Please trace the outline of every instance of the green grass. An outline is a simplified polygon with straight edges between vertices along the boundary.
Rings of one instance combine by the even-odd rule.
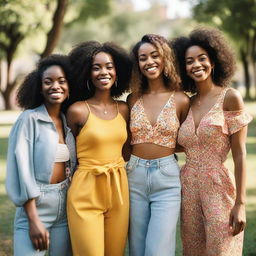
[[[10,131],[11,125],[15,120],[18,112],[8,111],[0,112],[0,184],[0,256],[8,256],[12,255],[12,236],[14,212],[15,209],[13,205],[7,197],[4,186],[6,162],[8,135]],[[246,104],[246,108],[254,117],[253,122],[249,125],[247,143],[247,203],[246,207],[247,211],[247,225],[245,233],[243,256],[256,256],[256,115],[255,111],[256,107],[256,103],[250,102]],[[177,238],[177,245],[176,256],[182,255],[181,251],[180,231],[178,227]],[[231,154],[225,164],[228,168],[233,169],[233,164]],[[184,163],[184,158],[183,154],[180,154],[180,164]]]

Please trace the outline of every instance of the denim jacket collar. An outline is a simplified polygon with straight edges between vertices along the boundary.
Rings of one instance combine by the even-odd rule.
[[[38,113],[37,114],[38,119],[43,121],[53,123],[53,122],[50,116],[49,115],[45,105],[43,104],[41,105],[34,110]],[[66,134],[70,131],[71,131],[69,127],[67,125],[66,119],[64,114],[62,113],[61,112],[61,117],[63,122],[63,126],[65,130],[65,134]]]
[[[50,116],[49,115],[47,110],[44,104],[41,105],[34,110],[38,113],[37,114],[38,119],[46,122],[51,122],[51,123],[53,122]]]

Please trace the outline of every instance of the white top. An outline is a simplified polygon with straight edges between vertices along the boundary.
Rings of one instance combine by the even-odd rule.
[[[68,148],[66,144],[58,144],[57,147],[56,155],[55,160],[55,162],[65,162],[69,160],[70,158],[70,156]]]

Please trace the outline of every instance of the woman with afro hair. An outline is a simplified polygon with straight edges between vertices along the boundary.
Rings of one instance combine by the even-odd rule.
[[[184,148],[186,155],[186,163],[181,171],[182,193],[182,217],[181,221],[182,229],[183,255],[190,256],[200,256],[204,255],[211,256],[242,256],[243,234],[246,222],[245,211],[245,203],[246,151],[245,144],[248,124],[252,119],[244,110],[243,99],[237,90],[229,87],[230,81],[234,73],[235,65],[234,56],[223,35],[218,29],[201,27],[192,31],[188,37],[181,37],[173,40],[171,44],[176,54],[184,90],[195,95],[191,99],[191,104],[188,116],[180,128],[178,136],[178,143]],[[235,171],[235,180],[232,173],[225,168],[224,163],[231,148]]]
[[[57,55],[52,55],[39,61],[38,65],[35,70],[28,75],[18,91],[17,99],[20,107],[26,109],[19,117],[12,128],[9,138],[7,165],[6,187],[8,195],[17,207],[15,216],[14,227],[14,256],[24,255],[25,256],[39,256],[46,255],[47,251],[49,256],[67,256],[72,255],[67,219],[66,208],[66,197],[70,179],[76,165],[75,141],[70,129],[67,126],[65,118],[61,111],[69,95],[70,71],[69,61],[67,56]]]
[[[131,110],[130,119],[132,154],[127,166],[130,194],[130,214],[129,243],[130,255],[137,256],[152,255],[171,256],[175,256],[176,234],[176,227],[180,211],[181,194],[180,175],[180,171],[174,154],[176,145],[177,134],[181,123],[185,120],[189,106],[189,99],[180,89],[180,79],[176,69],[173,53],[166,39],[160,35],[146,34],[142,38],[132,49],[133,68],[133,75],[132,92],[128,97],[128,104]]]
[[[74,48],[69,55],[71,60],[73,80],[73,86],[71,90],[71,98],[74,103],[69,108],[67,114],[68,123],[76,139],[78,167],[74,175],[68,195],[68,216],[72,246],[74,256],[82,255],[91,256],[119,256],[123,255],[127,238],[129,213],[128,184],[122,153],[127,137],[127,124],[129,116],[128,107],[125,102],[116,100],[112,97],[118,97],[128,90],[131,72],[131,63],[128,55],[123,49],[112,43],[101,43],[94,41],[90,41],[81,44]]]

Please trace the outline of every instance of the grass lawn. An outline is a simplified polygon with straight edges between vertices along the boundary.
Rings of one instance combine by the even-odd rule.
[[[17,112],[11,111],[2,111],[0,114],[0,256],[12,256],[12,235],[14,211],[14,207],[7,197],[4,186],[6,163],[6,159],[8,135],[10,131],[11,125],[15,120],[17,116]],[[247,227],[245,232],[244,249],[243,256],[256,256],[256,110],[256,103],[251,102],[246,104],[246,109],[254,116],[254,120],[249,126],[247,142],[247,169],[248,173],[247,178]],[[181,256],[181,242],[179,236],[179,230],[178,228],[177,239],[177,251],[176,256]],[[225,165],[232,170],[234,166],[230,155]],[[180,164],[184,163],[184,156],[180,153]]]

